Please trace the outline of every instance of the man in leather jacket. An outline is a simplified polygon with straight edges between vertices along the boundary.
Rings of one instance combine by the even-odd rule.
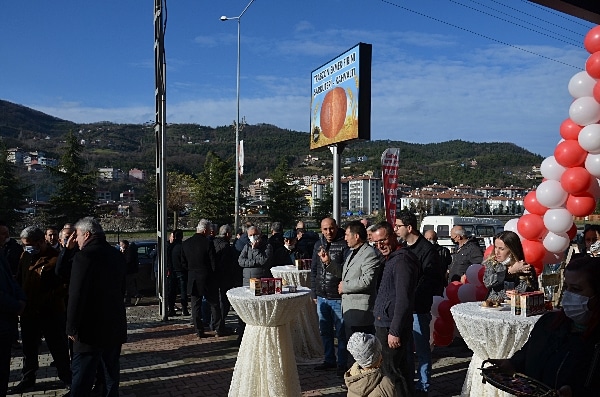
[[[338,270],[343,265],[348,249],[344,236],[344,231],[338,228],[335,220],[331,218],[324,218],[321,223],[322,236],[315,244],[313,252],[311,271],[311,294],[317,305],[317,311],[319,319],[319,326],[324,348],[325,358],[323,363],[316,366],[315,370],[337,369],[337,375],[343,377],[347,364],[346,339],[342,315],[341,296],[338,292],[338,288],[341,278],[335,275],[330,266],[334,264]],[[334,336],[338,338],[337,361],[334,349]]]

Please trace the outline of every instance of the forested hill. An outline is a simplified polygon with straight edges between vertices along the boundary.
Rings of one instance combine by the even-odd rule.
[[[527,187],[539,182],[526,177],[531,174],[532,166],[539,166],[543,158],[511,143],[475,143],[458,140],[429,144],[414,144],[401,141],[379,141],[357,142],[348,145],[342,154],[342,175],[360,174],[371,169],[379,176],[381,154],[387,147],[400,147],[401,163],[400,182],[418,186],[435,182],[452,185],[463,183],[473,185],[489,184],[499,186],[514,184]],[[108,166],[127,170],[133,168],[153,170],[155,158],[155,143],[152,125],[108,123],[78,124],[60,119],[26,107],[0,100],[0,135],[7,148],[20,147],[26,150],[45,150],[48,157],[59,157],[65,134],[72,130],[86,144],[85,156],[91,166],[96,167]],[[244,175],[242,184],[259,177],[268,177],[282,158],[286,158],[296,175],[326,175],[332,173],[331,154],[327,149],[310,153],[308,133],[288,130],[265,124],[245,125],[239,137],[244,140]],[[232,126],[208,127],[195,124],[170,124],[167,128],[167,169],[191,173],[195,173],[202,169],[206,154],[211,150],[223,158],[233,159],[235,134]],[[367,156],[367,161],[344,164],[344,158]],[[303,162],[309,154],[320,159],[308,164]]]

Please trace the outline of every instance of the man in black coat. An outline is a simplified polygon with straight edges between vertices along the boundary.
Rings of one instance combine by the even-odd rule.
[[[218,328],[223,320],[221,314],[217,298],[212,294],[207,294],[207,289],[208,283],[212,282],[213,274],[216,264],[216,259],[214,246],[207,236],[210,231],[211,225],[209,221],[205,219],[201,219],[197,226],[195,235],[182,242],[182,250],[181,261],[182,267],[188,271],[188,290],[191,295],[191,300],[192,320],[199,338],[206,337],[202,320],[202,298],[205,294],[211,308],[211,313],[214,326]]]
[[[468,237],[463,226],[457,225],[451,228],[450,237],[453,242],[458,245],[456,252],[453,253],[452,260],[449,270],[448,282],[461,281],[462,276],[464,276],[468,267],[472,264],[481,264],[483,261],[483,251],[479,244],[477,239]]]
[[[91,392],[99,364],[103,368],[105,377],[105,396],[119,396],[120,365],[119,361],[122,344],[126,342],[127,334],[127,323],[124,302],[124,293],[123,288],[126,270],[124,257],[107,242],[101,225],[90,216],[76,222],[76,240],[80,250],[74,257],[70,281],[67,315],[67,336],[74,342],[72,364],[73,378],[71,392],[73,396],[86,396]]]
[[[169,270],[169,292],[168,303],[169,307],[168,316],[176,316],[175,303],[178,290],[179,291],[182,310],[182,314],[189,317],[187,294],[188,273],[183,267],[181,263],[181,258],[183,235],[183,230],[179,229],[175,229],[170,236],[170,242],[167,249],[167,266]]]

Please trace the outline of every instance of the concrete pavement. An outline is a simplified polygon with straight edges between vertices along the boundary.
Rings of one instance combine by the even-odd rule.
[[[127,308],[128,324],[128,341],[123,347],[121,358],[121,384],[120,395],[124,397],[190,397],[194,396],[215,397],[227,396],[237,356],[238,348],[231,345],[237,336],[197,339],[189,322],[191,317],[177,317],[167,322],[159,321],[158,304],[156,298],[145,298],[140,305]],[[456,340],[449,347],[434,349],[433,381],[429,397],[459,396],[472,353],[460,340]],[[339,397],[346,396],[346,390],[342,387],[343,379],[337,378],[334,371],[314,371],[311,366],[298,365],[298,369],[302,396],[324,396]],[[22,396],[63,396],[67,391],[58,379],[55,368],[49,365],[52,361],[45,344],[41,343],[40,368],[37,374],[37,382],[34,389]],[[22,351],[14,348],[9,387],[17,383],[21,376]],[[234,327],[234,318],[231,314],[228,318],[229,326]]]

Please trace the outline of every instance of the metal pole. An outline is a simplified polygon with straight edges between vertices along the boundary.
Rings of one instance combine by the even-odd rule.
[[[236,156],[235,159],[235,190],[234,209],[235,213],[234,218],[234,231],[237,231],[240,224],[239,221],[239,181],[240,161],[239,156],[240,152],[239,141],[240,115],[240,41],[241,37],[240,33],[241,25],[241,16],[237,18],[237,75],[236,79],[237,111],[237,115],[235,133]]]

